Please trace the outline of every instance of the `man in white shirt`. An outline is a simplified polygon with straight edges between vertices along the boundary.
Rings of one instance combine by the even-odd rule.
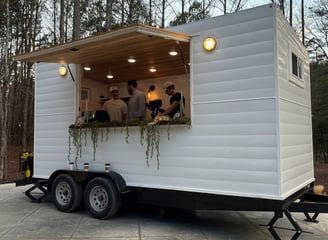
[[[127,106],[125,102],[119,98],[118,92],[118,88],[116,86],[112,86],[110,89],[110,93],[112,97],[111,99],[105,102],[103,107],[105,111],[106,110],[110,117],[110,121],[121,121],[126,120],[127,116]]]

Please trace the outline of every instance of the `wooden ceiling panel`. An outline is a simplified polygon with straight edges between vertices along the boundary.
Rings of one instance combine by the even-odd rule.
[[[90,71],[85,71],[85,77],[108,83],[113,82],[126,81],[130,79],[140,80],[150,78],[189,73],[189,45],[190,37],[186,35],[162,29],[155,28],[143,25],[132,26],[109,32],[83,39],[37,51],[21,55],[15,57],[16,60],[34,62],[55,62],[69,64],[79,64],[83,65],[88,64],[93,69]],[[109,70],[113,73],[115,79],[107,79],[106,76]],[[132,64],[127,61],[132,55],[136,60],[136,63]],[[168,52],[174,50],[178,52],[178,56],[170,56]],[[155,67],[158,71],[154,73],[149,72],[149,67]]]
[[[125,81],[131,79],[141,80],[153,77],[160,77],[170,75],[182,74],[186,72],[184,62],[188,70],[189,68],[189,43],[176,43],[176,41],[170,41],[163,39],[156,39],[152,38],[138,39],[141,41],[126,43],[129,45],[118,49],[105,48],[105,50],[97,54],[92,54],[86,59],[92,70],[84,73],[86,77],[107,82],[106,76],[109,71],[114,75],[114,79],[111,79],[110,82]],[[173,49],[178,52],[178,56],[170,56],[169,53]],[[134,63],[128,63],[128,57],[134,57],[137,61]],[[158,72],[152,73],[148,69],[152,67],[156,68]],[[101,58],[101,61],[96,60]]]

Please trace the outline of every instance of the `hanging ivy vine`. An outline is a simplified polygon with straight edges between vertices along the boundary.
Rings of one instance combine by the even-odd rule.
[[[148,167],[150,167],[149,160],[149,159],[153,158],[154,152],[156,150],[157,167],[159,170],[160,165],[159,158],[160,153],[159,152],[160,137],[159,124],[152,124],[154,125],[149,125],[144,129],[142,131],[141,135],[141,139],[144,139],[144,131],[146,128],[146,144],[147,142],[146,151],[146,163]]]
[[[96,121],[91,123],[80,125],[72,124],[69,128],[69,138],[68,161],[70,162],[72,151],[72,145],[74,145],[76,151],[75,154],[75,163],[77,162],[78,158],[82,158],[82,136],[84,139],[84,146],[87,146],[87,132],[90,132],[90,136],[93,148],[93,160],[96,161],[96,154],[98,143],[99,137],[101,137],[101,141],[109,142],[109,136],[112,128],[121,127],[121,133],[125,129],[126,134],[125,138],[125,142],[129,145],[129,135],[130,137],[129,127],[134,127],[139,126],[140,134],[140,144],[143,145],[146,143],[146,150],[145,154],[147,167],[150,167],[149,159],[150,161],[156,153],[157,169],[161,168],[160,167],[160,153],[159,149],[160,141],[160,125],[167,124],[167,132],[168,140],[170,140],[170,126],[173,124],[177,124],[190,125],[190,119],[184,117],[175,119],[168,122],[157,122],[141,120],[136,121],[114,122],[107,122],[105,123]]]
[[[69,151],[68,162],[71,162],[70,156],[71,154],[71,146],[73,144],[75,147],[76,151],[75,156],[75,162],[74,160],[75,164],[80,156],[81,159],[82,155],[82,140],[81,142],[82,134],[82,128],[78,126],[73,130],[71,127],[69,130]],[[72,142],[72,144],[70,143]]]

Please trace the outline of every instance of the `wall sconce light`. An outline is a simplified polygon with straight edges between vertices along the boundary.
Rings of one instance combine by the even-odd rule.
[[[67,68],[64,66],[60,66],[58,70],[59,75],[63,77],[66,76],[67,72]]]
[[[211,52],[209,51],[213,51],[216,47],[216,43],[217,45],[216,39],[213,37],[206,37],[203,41],[203,47],[205,50]]]
[[[150,85],[148,91],[147,97],[150,98],[151,96],[151,91],[152,93],[155,89],[155,85]]]

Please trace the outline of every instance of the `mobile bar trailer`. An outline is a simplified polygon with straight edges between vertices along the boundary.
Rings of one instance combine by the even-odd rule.
[[[267,226],[274,239],[280,239],[274,227],[275,222],[285,214],[297,232],[291,239],[297,239],[303,230],[293,218],[291,212],[304,212],[309,220],[315,222],[318,214],[328,212],[326,195],[313,194],[314,177],[311,116],[309,61],[307,51],[276,5],[271,4],[251,9],[167,29],[163,29],[137,24],[90,37],[17,56],[16,61],[36,62],[35,101],[35,122],[33,179],[35,183],[28,195],[36,200],[30,192],[36,188],[42,189],[61,211],[68,212],[76,210],[81,204],[83,198],[87,210],[94,217],[102,219],[113,217],[126,197],[131,195],[136,202],[181,208],[253,211],[271,211],[275,214]],[[170,101],[161,88],[164,82],[171,81],[185,98],[185,117],[167,121],[151,122],[151,116],[146,116],[151,124],[123,122],[119,125],[109,122],[99,122],[89,115],[101,112],[103,102],[109,98],[108,89],[112,86],[118,87],[121,99],[128,99],[127,82],[130,78],[137,80],[139,89],[147,95],[147,101],[162,100],[164,109]]]

